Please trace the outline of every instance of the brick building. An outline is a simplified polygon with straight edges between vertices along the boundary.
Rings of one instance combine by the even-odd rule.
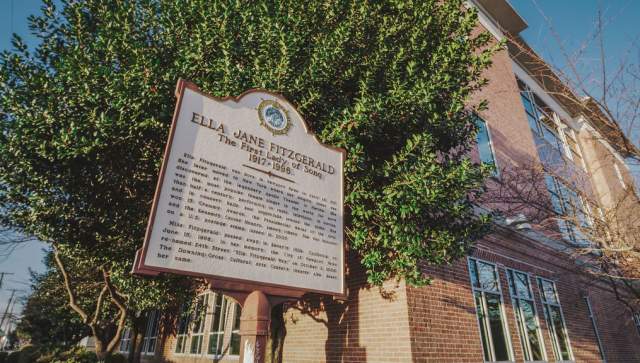
[[[635,316],[616,299],[608,285],[595,282],[579,270],[571,249],[584,243],[576,226],[566,221],[560,221],[555,235],[511,223],[506,219],[497,221],[494,233],[479,241],[469,257],[451,266],[424,266],[425,272],[434,279],[427,287],[412,287],[390,281],[383,289],[367,287],[364,273],[352,262],[348,276],[348,298],[344,301],[320,299],[304,306],[292,305],[284,308],[286,336],[283,351],[284,362],[458,362],[515,361],[640,362],[640,316]],[[544,194],[558,214],[566,213],[570,205],[590,224],[601,208],[610,208],[634,188],[634,182],[624,160],[628,152],[627,142],[616,127],[594,109],[576,105],[575,99],[552,73],[539,71],[545,66],[521,50],[529,48],[517,36],[527,25],[505,0],[477,0],[472,4],[479,8],[480,25],[500,40],[510,34],[520,41],[497,54],[487,76],[490,81],[481,96],[489,101],[489,109],[479,115],[478,149],[474,157],[497,164],[497,180],[510,171],[537,165],[544,169]],[[229,298],[210,292],[199,296],[197,312],[190,318],[177,322],[176,334],[162,334],[157,312],[150,313],[142,347],[145,360],[191,363],[238,360],[240,307]],[[634,197],[625,209],[631,213],[638,213],[638,200]],[[126,333],[119,350],[129,351],[131,337]]]

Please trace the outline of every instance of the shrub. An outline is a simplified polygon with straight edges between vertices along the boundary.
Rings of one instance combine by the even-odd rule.
[[[105,363],[127,363],[128,361],[127,357],[122,354],[118,353],[116,353],[111,355],[106,358]]]
[[[26,345],[20,349],[20,353],[18,361],[20,363],[35,363],[40,354],[40,350],[37,348],[31,345]]]
[[[82,347],[74,347],[66,351],[61,353],[50,363],[96,363],[97,359],[95,353],[88,351]]]
[[[8,354],[6,358],[5,363],[20,363],[20,358],[21,352],[19,351],[13,351]]]

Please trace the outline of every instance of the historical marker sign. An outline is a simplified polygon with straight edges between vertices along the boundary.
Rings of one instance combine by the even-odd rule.
[[[263,286],[340,295],[344,293],[343,198],[343,171],[344,151],[321,144],[307,129],[304,121],[293,107],[280,96],[263,91],[251,90],[236,98],[219,99],[203,93],[194,85],[182,80],[178,84],[177,95],[178,99],[144,245],[136,259],[135,272],[142,273],[170,272]]]

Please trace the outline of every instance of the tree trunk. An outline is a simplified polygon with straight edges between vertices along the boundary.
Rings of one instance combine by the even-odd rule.
[[[128,363],[140,363],[143,344],[144,335],[145,333],[147,320],[145,315],[142,313],[140,317],[136,317],[132,314],[133,318],[132,319],[132,342],[128,358]]]
[[[98,362],[104,362],[109,354],[107,350],[105,348],[106,344],[102,341],[102,337],[100,337],[97,333],[96,335],[94,331],[93,337],[95,346],[95,351],[96,357]]]

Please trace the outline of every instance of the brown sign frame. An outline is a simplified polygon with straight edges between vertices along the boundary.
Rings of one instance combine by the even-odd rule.
[[[336,294],[335,292],[301,288],[272,283],[267,283],[235,278],[224,277],[169,268],[144,265],[144,261],[148,251],[149,243],[157,212],[159,200],[174,139],[178,119],[180,112],[185,91],[187,89],[218,102],[232,101],[238,103],[245,95],[256,92],[266,93],[289,105],[298,115],[306,133],[311,136],[319,144],[328,149],[340,152],[342,156],[341,161],[343,170],[346,153],[346,149],[323,144],[309,128],[303,117],[289,101],[281,95],[267,90],[256,88],[247,90],[238,96],[216,97],[203,92],[198,86],[193,83],[180,78],[177,82],[175,93],[177,100],[167,142],[152,204],[151,211],[142,248],[137,250],[132,273],[140,275],[156,276],[162,273],[169,273],[204,278],[215,288],[230,291],[250,292],[258,290],[272,296],[299,297],[307,293],[330,295],[340,299],[345,299],[347,295],[346,278],[347,264],[345,251],[347,247],[344,236],[344,175],[340,180],[343,193],[343,202],[341,207],[343,224],[343,239],[342,258],[343,262],[342,277],[342,292]]]

